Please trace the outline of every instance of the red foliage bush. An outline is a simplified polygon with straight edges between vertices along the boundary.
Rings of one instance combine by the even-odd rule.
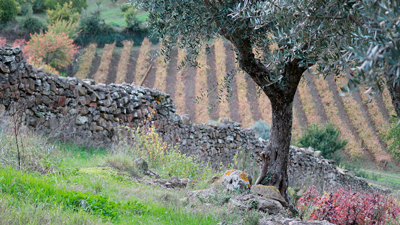
[[[366,224],[399,224],[399,218],[400,210],[398,202],[392,197],[385,196],[377,193],[369,193],[348,191],[343,188],[335,192],[321,195],[316,191],[315,187],[312,187],[305,193],[303,197],[299,199],[297,206],[299,210],[300,214],[303,219],[318,220],[325,220],[332,223],[341,225]]]

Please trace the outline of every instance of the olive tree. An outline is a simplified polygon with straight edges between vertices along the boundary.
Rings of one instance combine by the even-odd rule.
[[[380,90],[386,85],[390,93],[397,116],[400,118],[400,1],[396,0],[385,0],[377,1],[365,0],[355,5],[356,10],[358,10],[363,22],[354,33],[354,37],[351,44],[345,48],[346,53],[340,56],[342,60],[342,65],[346,65],[352,69],[352,76],[346,89],[349,91],[356,88],[361,84]]]
[[[287,171],[293,113],[292,109],[294,96],[303,73],[313,66],[317,64],[321,71],[336,67],[339,63],[337,55],[341,55],[342,46],[350,42],[357,27],[358,12],[353,8],[356,0],[256,0],[139,0],[140,6],[149,13],[149,21],[155,35],[163,39],[163,53],[167,55],[172,47],[176,46],[187,49],[186,62],[196,66],[196,57],[203,46],[218,37],[222,37],[232,44],[237,55],[237,60],[241,69],[247,73],[270,99],[273,117],[271,131],[268,145],[261,154],[263,165],[260,174],[255,183],[275,186],[288,201],[288,178]]]

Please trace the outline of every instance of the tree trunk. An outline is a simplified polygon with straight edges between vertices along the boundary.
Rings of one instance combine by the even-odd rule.
[[[290,143],[291,139],[292,121],[293,112],[292,107],[293,106],[292,101],[280,102],[270,98],[271,102],[273,119],[272,117],[272,123],[271,132],[268,144],[262,155],[263,165],[262,169],[258,178],[255,184],[262,184],[276,187],[288,202],[289,198],[287,191],[288,185],[288,180],[287,169]]]
[[[393,105],[396,112],[398,118],[400,118],[400,81],[396,82],[395,81],[393,77],[387,84],[388,89],[390,93]]]

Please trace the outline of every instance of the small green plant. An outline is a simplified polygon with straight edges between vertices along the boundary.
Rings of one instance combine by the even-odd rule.
[[[335,155],[334,155],[337,150],[344,148],[347,143],[347,140],[340,140],[339,136],[340,134],[339,129],[335,128],[332,123],[329,123],[324,126],[317,125],[313,124],[306,128],[306,132],[298,139],[298,143],[300,147],[312,147],[317,150],[321,151],[323,156],[326,158],[334,159]]]
[[[267,123],[260,119],[261,120],[257,121],[252,127],[249,127],[254,130],[256,134],[256,137],[259,137],[265,140],[268,140],[270,135],[270,133],[271,125],[267,124]]]

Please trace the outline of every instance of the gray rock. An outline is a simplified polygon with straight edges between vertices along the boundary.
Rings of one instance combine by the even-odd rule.
[[[134,162],[136,166],[136,168],[142,171],[147,171],[148,169],[148,164],[144,159],[140,157],[140,158],[135,159]]]
[[[82,125],[88,122],[89,121],[88,118],[89,117],[83,116],[78,115],[76,118],[76,124],[78,125]]]
[[[277,201],[272,199],[268,199],[263,197],[251,194],[247,194],[243,195],[240,195],[230,199],[229,206],[230,208],[237,207],[238,207],[244,210],[255,209],[259,210],[266,213],[273,215],[280,213],[283,209],[283,206]]]

